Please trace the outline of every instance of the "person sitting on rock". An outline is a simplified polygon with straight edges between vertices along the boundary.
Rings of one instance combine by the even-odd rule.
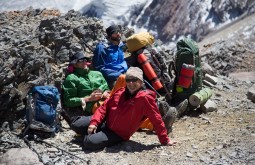
[[[128,67],[126,61],[124,60],[124,56],[123,47],[125,47],[124,43],[121,40],[121,33],[119,26],[115,25],[111,25],[106,29],[107,37],[109,43],[106,43],[102,42],[98,43],[94,51],[94,56],[92,62],[93,66],[96,70],[101,72],[105,78],[110,88],[111,89],[112,89],[116,80],[119,76],[119,75],[124,73],[127,71]]]
[[[156,104],[156,96],[155,92],[144,88],[143,79],[143,72],[140,68],[136,67],[130,67],[127,71],[125,79],[127,84],[126,87],[118,89],[112,96],[105,100],[104,104],[97,109],[93,116],[81,116],[74,118],[70,128],[77,133],[85,136],[83,141],[84,149],[93,150],[103,149],[104,147],[108,147],[119,143],[123,141],[127,141],[139,128],[140,125],[144,118],[149,118],[153,125],[160,142],[163,145],[170,145],[168,146],[176,145],[176,142],[169,139],[166,129],[158,108]]]
[[[91,55],[87,54],[86,55],[83,51],[79,51],[70,58],[70,65],[69,69],[72,68],[72,69],[68,71],[73,73],[68,74],[64,81],[62,86],[63,92],[63,103],[65,108],[69,110],[66,111],[70,118],[74,116],[83,115],[91,115],[93,106],[96,102],[102,99],[109,97],[109,90],[108,85],[105,79],[101,73],[97,71],[93,71],[88,68],[91,64]]]

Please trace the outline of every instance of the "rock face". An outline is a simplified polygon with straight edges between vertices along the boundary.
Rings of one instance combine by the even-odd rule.
[[[0,15],[1,28],[0,33],[0,52],[1,56],[0,63],[0,114],[1,118],[16,111],[22,110],[24,107],[23,100],[30,87],[34,85],[38,85],[53,84],[55,80],[59,78],[60,80],[64,77],[62,67],[65,67],[65,62],[69,61],[69,56],[75,51],[82,49],[91,54],[91,49],[104,34],[101,21],[95,18],[85,18],[80,13],[71,11],[61,17],[59,11],[51,10],[40,10],[28,9],[30,10],[2,13]],[[14,118],[16,116],[10,115]]]
[[[243,15],[248,15],[255,11],[255,2],[252,0],[240,1],[236,0],[224,1],[219,1],[215,0],[207,1],[193,0],[195,1],[175,0],[154,0],[145,11],[143,15],[139,19],[136,23],[138,27],[145,26],[150,30],[156,31],[158,34],[158,36],[162,41],[167,42],[178,39],[181,36],[185,36],[190,35],[194,40],[198,41],[202,40],[206,35],[215,30],[221,26],[230,22],[234,20]],[[134,15],[132,20],[136,19],[135,13]]]

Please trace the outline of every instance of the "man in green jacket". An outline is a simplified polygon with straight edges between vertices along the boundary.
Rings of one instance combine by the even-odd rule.
[[[99,72],[90,70],[89,67],[91,64],[91,56],[81,51],[73,55],[70,60],[71,72],[66,78],[63,83],[63,101],[64,107],[70,112],[67,112],[70,117],[78,115],[91,115],[93,106],[96,102],[102,99],[109,97],[109,90],[108,85],[102,74]]]

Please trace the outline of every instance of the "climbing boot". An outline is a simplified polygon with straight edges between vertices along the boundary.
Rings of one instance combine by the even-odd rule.
[[[159,110],[162,117],[162,119],[164,122],[168,135],[172,130],[172,126],[176,119],[177,112],[175,107],[170,107],[168,103],[164,101],[160,101],[159,106]]]
[[[175,107],[177,112],[177,116],[178,118],[184,114],[187,109],[188,105],[188,101],[186,98],[185,100],[180,103],[180,104]]]

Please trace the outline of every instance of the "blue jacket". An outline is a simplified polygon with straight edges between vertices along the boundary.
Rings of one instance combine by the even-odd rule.
[[[100,42],[96,47],[94,51],[94,55],[93,60],[92,62],[95,69],[96,70],[101,72],[107,81],[114,81],[118,78],[120,74],[122,74],[126,72],[128,68],[126,61],[124,59],[124,53],[122,49],[122,47],[125,45],[121,42],[119,45],[115,45],[111,44],[107,47],[103,44],[105,43]]]

